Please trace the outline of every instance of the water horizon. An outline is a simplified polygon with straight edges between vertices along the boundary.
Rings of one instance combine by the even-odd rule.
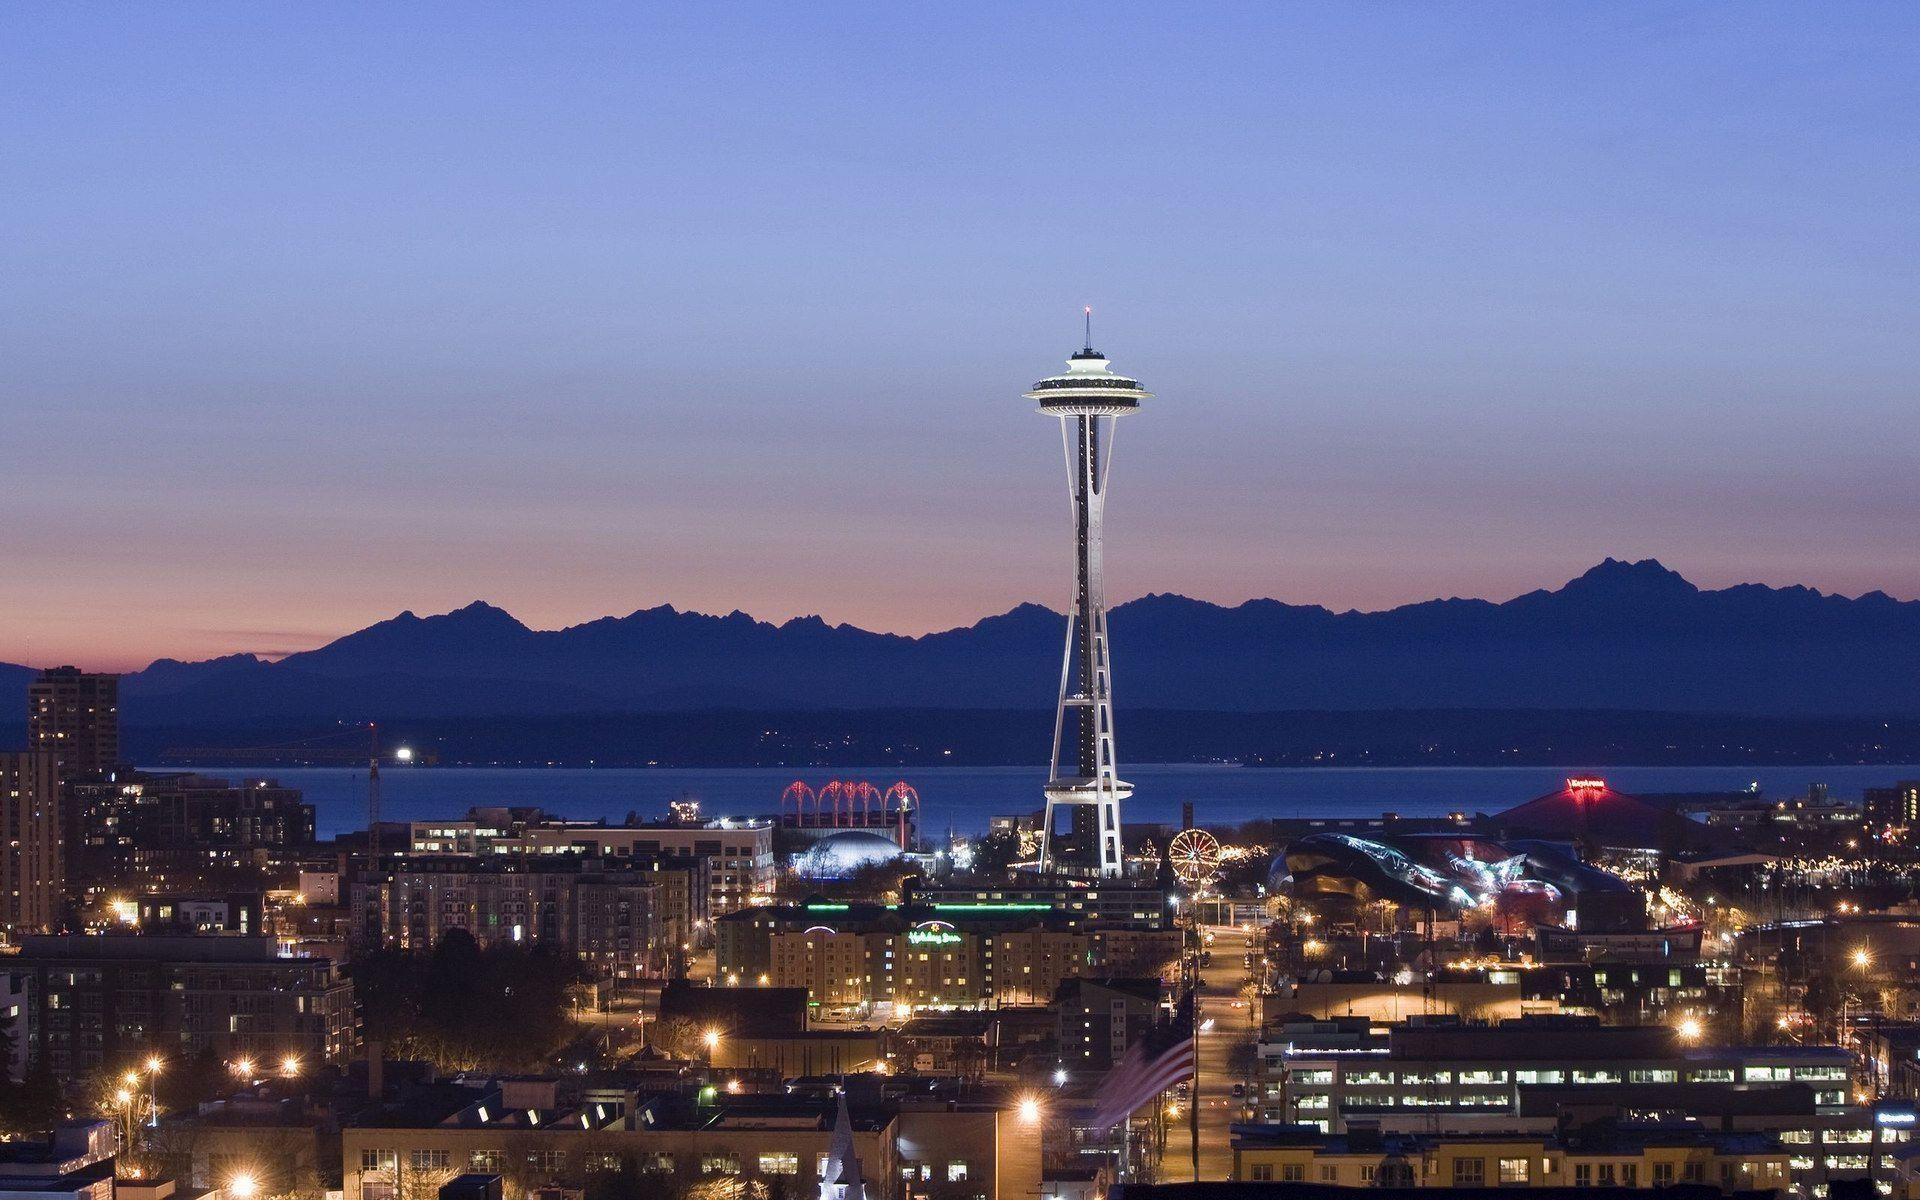
[[[1920,764],[1743,766],[1247,767],[1235,764],[1141,764],[1122,770],[1136,790],[1124,811],[1128,822],[1177,822],[1184,802],[1193,802],[1197,824],[1221,827],[1266,818],[1373,816],[1386,811],[1412,816],[1497,812],[1557,789],[1570,775],[1600,775],[1617,790],[1630,793],[1731,792],[1755,788],[1770,799],[1805,795],[1810,784],[1826,784],[1836,799],[1856,799],[1864,788],[1920,777]],[[734,768],[391,766],[381,773],[382,819],[394,821],[459,817],[472,807],[533,806],[563,818],[623,821],[630,812],[643,819],[665,817],[670,800],[696,798],[710,816],[754,817],[775,813],[784,787],[798,779],[816,788],[833,779],[866,780],[882,788],[904,779],[921,794],[923,832],[982,833],[991,817],[1038,811],[1045,771],[1034,767]],[[232,779],[270,779],[298,789],[315,808],[317,832],[323,839],[366,827],[366,769],[350,767],[293,767],[269,770],[177,765],[143,770],[196,773]]]

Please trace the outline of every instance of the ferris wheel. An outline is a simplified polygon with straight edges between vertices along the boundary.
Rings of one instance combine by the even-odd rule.
[[[1186,829],[1175,835],[1169,846],[1169,860],[1175,876],[1182,882],[1190,886],[1199,886],[1212,878],[1217,871],[1220,855],[1220,845],[1212,835],[1202,829]]]

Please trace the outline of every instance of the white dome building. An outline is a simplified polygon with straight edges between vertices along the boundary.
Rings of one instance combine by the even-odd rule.
[[[794,869],[802,878],[834,880],[847,878],[863,868],[887,864],[903,857],[901,849],[890,839],[867,830],[846,830],[831,835],[817,842],[795,858]]]

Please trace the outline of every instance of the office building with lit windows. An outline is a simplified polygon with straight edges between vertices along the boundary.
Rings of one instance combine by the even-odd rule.
[[[1474,1115],[1510,1118],[1541,1097],[1572,1103],[1588,1088],[1597,1099],[1605,1088],[1633,1087],[1648,1104],[1656,1104],[1663,1088],[1682,1101],[1687,1085],[1799,1084],[1812,1113],[1837,1112],[1850,1105],[1851,1054],[1839,1047],[1795,1045],[1692,1047],[1670,1026],[1604,1026],[1574,1019],[1517,1020],[1491,1026],[1405,1024],[1336,1049],[1269,1041],[1261,1043],[1259,1105],[1266,1121],[1307,1124],[1325,1132],[1342,1133],[1357,1120],[1376,1122],[1397,1116]]]
[[[48,669],[28,684],[28,747],[55,755],[65,777],[77,779],[104,775],[118,765],[120,755],[118,709],[118,675],[83,672],[71,666]]]
[[[50,929],[59,923],[64,894],[65,869],[60,774],[56,756],[49,751],[0,752],[0,929],[11,943],[26,934]]]
[[[704,860],[709,875],[705,915],[720,916],[770,896],[776,876],[771,822],[720,819],[650,822],[632,820],[624,824],[557,818],[534,808],[472,808],[464,819],[416,821],[409,825],[408,854],[417,855],[504,856],[535,859],[570,856],[599,859],[674,858]]]

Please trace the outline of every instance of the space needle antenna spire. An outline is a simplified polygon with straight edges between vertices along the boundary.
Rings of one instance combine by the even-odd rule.
[[[1107,358],[1092,347],[1090,305],[1083,310],[1085,345],[1068,359],[1068,371],[1039,381],[1026,395],[1042,414],[1060,419],[1075,535],[1075,594],[1068,616],[1049,776],[1044,789],[1045,817],[1039,864],[1041,871],[1110,879],[1122,877],[1124,868],[1120,803],[1132,795],[1132,786],[1118,777],[1103,570],[1104,507],[1115,423],[1152,396],[1134,380],[1110,371]],[[1057,822],[1064,814],[1067,828]]]

